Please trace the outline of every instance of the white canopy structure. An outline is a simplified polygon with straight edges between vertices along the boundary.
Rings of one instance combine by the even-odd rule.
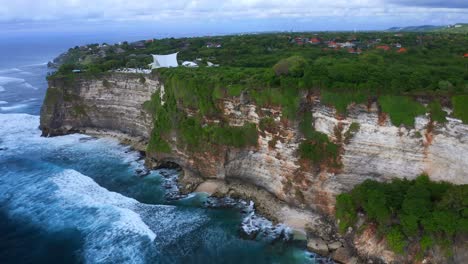
[[[189,61],[185,61],[181,64],[186,67],[198,67],[198,66],[195,62]]]
[[[150,65],[152,69],[161,68],[179,67],[177,60],[177,54],[179,53],[172,53],[174,54],[162,55],[152,55],[154,60],[155,61],[151,64]]]

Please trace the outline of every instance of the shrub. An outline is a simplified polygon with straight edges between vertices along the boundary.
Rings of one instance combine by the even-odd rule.
[[[262,131],[267,131],[271,133],[276,133],[277,129],[277,126],[274,119],[271,117],[264,117],[266,118],[262,118],[259,123],[259,129]]]
[[[336,197],[336,214],[335,212],[336,218],[340,220],[339,227],[340,232],[344,233],[345,232],[347,227],[351,226],[355,223],[357,216],[356,210],[352,201],[352,198],[350,194],[349,194],[343,193],[345,194],[341,194]]]
[[[349,144],[353,136],[358,132],[359,132],[360,126],[360,124],[355,122],[353,122],[345,133],[344,136],[344,142],[345,144]]]
[[[420,240],[420,246],[422,251],[425,251],[433,246],[434,242],[431,236],[428,235],[424,235]]]
[[[368,99],[367,93],[361,92],[337,92],[321,91],[321,99],[324,104],[330,105],[335,107],[338,113],[345,114],[347,113],[347,108],[350,104],[354,103],[359,104],[366,103]]]
[[[387,234],[386,238],[390,249],[399,254],[403,254],[404,252],[404,248],[406,247],[407,243],[404,236],[398,228],[392,228],[390,232]]]
[[[361,210],[367,215],[367,220],[377,224],[379,232],[386,237],[391,249],[402,255],[405,246],[411,242],[419,242],[423,252],[434,244],[442,246],[447,243],[451,243],[457,234],[468,234],[468,185],[454,185],[443,182],[432,182],[427,175],[420,175],[414,181],[395,179],[387,183],[381,183],[371,180],[367,180],[357,186],[349,193],[337,195],[336,216],[340,220],[339,229],[344,230],[355,223],[354,214]],[[434,236],[438,239],[433,240]]]
[[[306,61],[303,57],[299,56],[291,56],[291,57],[284,59],[280,60],[277,64],[274,65],[273,69],[276,75],[279,76],[284,75],[288,75],[294,77],[302,77],[304,74],[304,69],[306,65]]]
[[[428,106],[428,108],[430,115],[432,121],[435,121],[439,123],[444,123],[447,121],[446,118],[447,113],[444,111],[443,111],[441,106],[439,102],[437,101],[432,101]]]
[[[468,95],[460,95],[456,96],[452,96],[452,103],[454,110],[453,114],[456,118],[460,119],[464,122],[462,123],[468,124]]]
[[[315,163],[318,164],[324,163],[330,166],[335,167],[340,167],[338,159],[339,153],[339,146],[329,141],[328,136],[322,133],[314,131],[310,136],[310,139],[303,141],[299,146],[299,154],[301,158],[310,160]]]
[[[315,131],[312,123],[313,123],[312,113],[310,112],[305,112],[299,124],[299,129],[300,131],[307,140],[309,140],[313,138],[316,133]]]
[[[403,96],[381,96],[378,100],[383,112],[388,113],[392,122],[396,126],[405,125],[409,127],[414,127],[414,121],[416,116],[424,114],[425,110],[424,106],[414,101],[410,98]]]

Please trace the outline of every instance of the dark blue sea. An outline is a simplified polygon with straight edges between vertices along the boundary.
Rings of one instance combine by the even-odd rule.
[[[179,201],[169,201],[165,198],[164,175],[177,174],[172,170],[156,170],[142,178],[137,172],[144,169],[140,154],[112,139],[98,139],[78,134],[52,138],[40,138],[39,123],[39,112],[47,86],[45,78],[48,72],[46,63],[70,47],[88,43],[143,39],[156,36],[129,34],[60,34],[20,33],[0,34],[0,263],[235,263],[316,263],[304,248],[304,243],[292,242],[272,242],[260,239],[253,240],[243,239],[238,231],[243,217],[238,209],[211,209],[201,205],[206,196],[195,194]]]

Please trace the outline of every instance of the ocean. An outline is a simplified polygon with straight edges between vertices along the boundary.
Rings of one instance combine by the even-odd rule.
[[[107,35],[82,33],[78,35],[36,33],[17,33],[1,34],[0,39],[0,263],[215,263],[320,263],[315,260],[316,255],[306,251],[304,241],[272,241],[261,236],[254,240],[244,239],[238,230],[245,216],[239,208],[214,209],[203,205],[208,198],[202,194],[194,194],[175,201],[167,198],[168,180],[176,177],[178,171],[165,169],[151,171],[144,178],[138,173],[145,169],[140,154],[110,138],[96,138],[79,134],[44,139],[38,129],[40,108],[47,88],[46,75],[50,71],[45,64],[70,47],[95,42],[115,42],[125,40],[135,40],[153,37],[142,34],[117,34]]]

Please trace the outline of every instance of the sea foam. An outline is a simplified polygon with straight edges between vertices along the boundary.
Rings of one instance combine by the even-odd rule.
[[[111,155],[135,168],[141,166],[137,153],[119,145],[117,141],[112,139],[104,139],[79,141],[87,136],[77,134],[53,138],[40,137],[40,132],[37,128],[39,123],[39,117],[25,114],[0,114],[0,145],[3,149],[0,158],[0,170],[2,174],[0,182],[0,201],[7,206],[10,216],[14,218],[28,219],[37,226],[52,232],[67,229],[76,229],[84,236],[83,255],[87,263],[144,263],[149,255],[157,257],[166,248],[176,244],[187,235],[206,223],[208,219],[203,210],[185,210],[172,206],[143,204],[134,199],[103,188],[91,178],[76,170],[67,168],[64,164],[50,159],[50,152],[55,159],[66,159],[72,154],[86,152],[88,156],[83,158],[97,161],[107,155]],[[114,175],[107,175],[110,181]]]

